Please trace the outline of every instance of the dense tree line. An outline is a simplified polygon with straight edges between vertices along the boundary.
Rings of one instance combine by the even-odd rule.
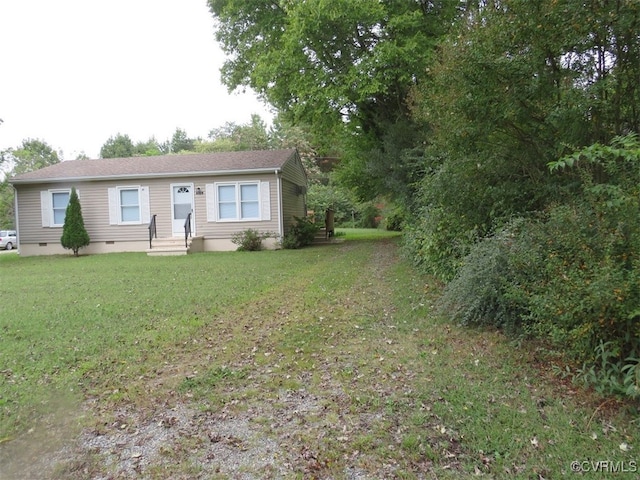
[[[331,180],[355,193],[362,200],[383,196],[394,201],[404,217],[405,250],[418,267],[448,283],[440,308],[461,322],[499,325],[516,335],[540,337],[563,354],[578,376],[608,391],[640,396],[640,260],[639,210],[640,158],[637,137],[640,127],[640,3],[628,1],[576,0],[381,1],[345,0],[295,2],[260,0],[209,0],[210,9],[219,26],[217,37],[229,57],[223,68],[223,78],[228,87],[250,86],[277,108],[283,118],[308,130],[319,156],[339,156],[341,163]]]

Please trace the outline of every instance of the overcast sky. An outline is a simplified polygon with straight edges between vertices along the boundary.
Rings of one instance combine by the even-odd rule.
[[[247,123],[254,112],[268,122],[272,119],[269,109],[252,94],[229,93],[221,83],[219,70],[225,58],[214,39],[214,21],[204,0],[0,0],[0,120],[0,150],[18,146],[27,138],[41,139],[56,150],[62,150],[64,160],[75,159],[82,151],[91,158],[98,158],[100,148],[110,137],[120,133],[129,135],[134,142],[145,141],[153,135],[160,141],[169,139],[177,127],[185,130],[190,137],[206,137],[209,131],[228,122]]]

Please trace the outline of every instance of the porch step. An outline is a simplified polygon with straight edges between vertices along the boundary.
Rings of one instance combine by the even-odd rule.
[[[155,238],[152,242],[152,248],[146,250],[148,256],[171,256],[186,255],[194,251],[199,251],[199,249],[193,248],[202,244],[203,237],[189,237],[187,240],[187,245],[185,248],[185,241],[184,237],[167,237],[165,238]]]

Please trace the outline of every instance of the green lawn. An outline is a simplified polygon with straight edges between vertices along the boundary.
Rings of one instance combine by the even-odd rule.
[[[551,375],[551,365],[533,345],[516,346],[498,332],[463,328],[430,315],[430,307],[440,288],[437,282],[419,276],[398,257],[397,239],[387,232],[346,230],[343,243],[297,250],[195,254],[181,257],[148,257],[143,254],[121,254],[22,258],[16,255],[0,255],[4,281],[0,322],[0,461],[13,444],[53,417],[73,418],[69,439],[85,429],[108,430],[111,412],[124,407],[151,415],[162,405],[187,405],[209,414],[224,412],[225,418],[250,414],[263,435],[287,446],[287,478],[348,478],[347,471],[356,471],[370,478],[456,478],[483,473],[495,478],[556,478],[570,473],[573,460],[584,470],[603,469],[606,460],[619,469],[634,470],[640,447],[637,412],[613,399],[600,399]],[[191,441],[173,449],[170,463],[158,459],[146,469],[148,478],[226,477],[212,475],[197,457],[208,445]],[[96,476],[119,472],[97,458],[90,460],[82,459],[84,469],[59,466],[58,478],[87,478],[87,470]],[[297,409],[299,418],[276,421],[287,397],[304,393],[318,408]],[[246,465],[245,470],[260,479],[265,474]]]
[[[343,238],[348,241],[355,240],[379,240],[383,238],[392,238],[401,236],[400,232],[389,231],[380,229],[354,228],[338,228],[335,229],[336,238]]]

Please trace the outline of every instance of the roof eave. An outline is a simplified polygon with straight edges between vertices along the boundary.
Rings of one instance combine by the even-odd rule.
[[[23,179],[15,179],[9,178],[7,182],[13,185],[28,184],[53,183],[64,183],[82,181],[130,180],[135,179],[170,178],[183,177],[204,176],[239,175],[267,173],[276,173],[281,171],[283,167],[262,167],[264,168],[233,170],[201,171],[177,172],[167,172],[147,174],[106,175],[96,176],[64,177],[56,178]]]

